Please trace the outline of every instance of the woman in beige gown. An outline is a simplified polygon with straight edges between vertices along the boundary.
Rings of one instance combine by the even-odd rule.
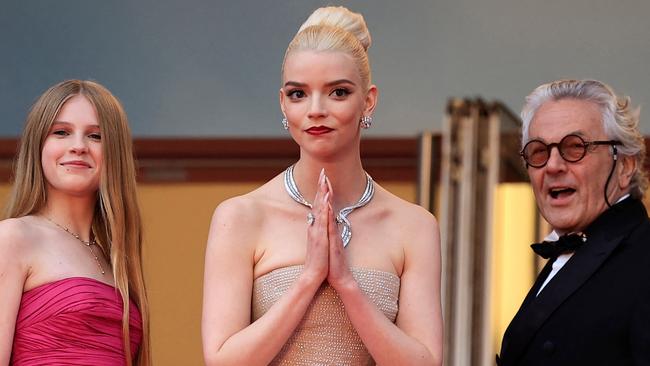
[[[439,365],[442,361],[442,324],[440,302],[440,260],[438,227],[434,217],[424,209],[404,201],[379,186],[363,169],[360,157],[360,132],[370,126],[377,99],[377,87],[372,84],[367,52],[371,38],[362,16],[339,6],[317,9],[302,26],[286,51],[283,67],[280,106],[285,117],[282,123],[300,147],[300,160],[254,192],[222,202],[214,212],[206,253],[202,331],[205,362],[209,365]]]

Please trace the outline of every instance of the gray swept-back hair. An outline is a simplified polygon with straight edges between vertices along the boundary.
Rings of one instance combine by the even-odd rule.
[[[634,198],[642,198],[648,184],[648,180],[643,168],[646,152],[644,139],[638,128],[640,108],[631,109],[629,97],[618,97],[611,87],[597,80],[572,80],[566,79],[544,84],[536,88],[531,94],[526,97],[526,101],[521,113],[522,123],[522,147],[529,141],[529,130],[531,122],[536,112],[545,102],[566,99],[571,99],[588,101],[596,104],[601,111],[604,130],[609,139],[621,141],[622,145],[617,148],[621,154],[634,157],[636,161],[636,170],[632,178],[630,193]]]

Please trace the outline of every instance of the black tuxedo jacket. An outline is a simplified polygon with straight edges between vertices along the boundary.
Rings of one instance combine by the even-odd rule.
[[[536,298],[535,295],[552,269],[552,259],[546,264],[505,333],[500,354],[497,358],[498,366],[531,365],[561,366],[592,365],[624,366],[629,365],[650,365],[650,222],[642,202],[630,197],[603,212],[585,231],[588,239],[585,245],[576,252]]]

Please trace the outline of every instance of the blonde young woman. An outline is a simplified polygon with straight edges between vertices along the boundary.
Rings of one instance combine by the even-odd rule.
[[[125,113],[119,101],[103,86],[91,81],[68,80],[52,86],[34,104],[28,116],[15,163],[13,188],[9,200],[6,220],[0,222],[0,365],[149,365],[148,314],[141,262],[141,222],[136,197],[135,170],[130,133]]]
[[[255,191],[223,202],[215,211],[208,240],[205,269],[203,322],[204,357],[208,365],[304,365],[315,364],[358,365],[440,365],[442,357],[442,325],[440,303],[440,269],[439,232],[435,218],[424,209],[401,200],[375,183],[362,167],[359,148],[361,128],[369,127],[377,99],[377,88],[371,82],[367,51],[371,41],[363,17],[344,8],[327,7],[316,10],[303,25],[287,49],[283,65],[280,101],[285,127],[300,147],[300,158],[297,163]]]

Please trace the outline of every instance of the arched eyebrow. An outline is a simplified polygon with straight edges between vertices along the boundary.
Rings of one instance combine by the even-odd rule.
[[[284,87],[290,86],[299,87],[305,87],[306,85],[307,84],[293,81],[287,81],[284,85]]]
[[[325,86],[331,87],[331,86],[343,84],[349,84],[353,86],[357,85],[352,81],[348,79],[338,79],[326,83]],[[303,83],[295,81],[287,81],[284,85],[284,87],[292,86],[297,87],[305,87],[308,85],[305,83]]]
[[[342,84],[349,84],[353,86],[356,86],[356,84],[352,81],[348,79],[339,79],[327,83],[324,85],[328,86],[332,86]]]

